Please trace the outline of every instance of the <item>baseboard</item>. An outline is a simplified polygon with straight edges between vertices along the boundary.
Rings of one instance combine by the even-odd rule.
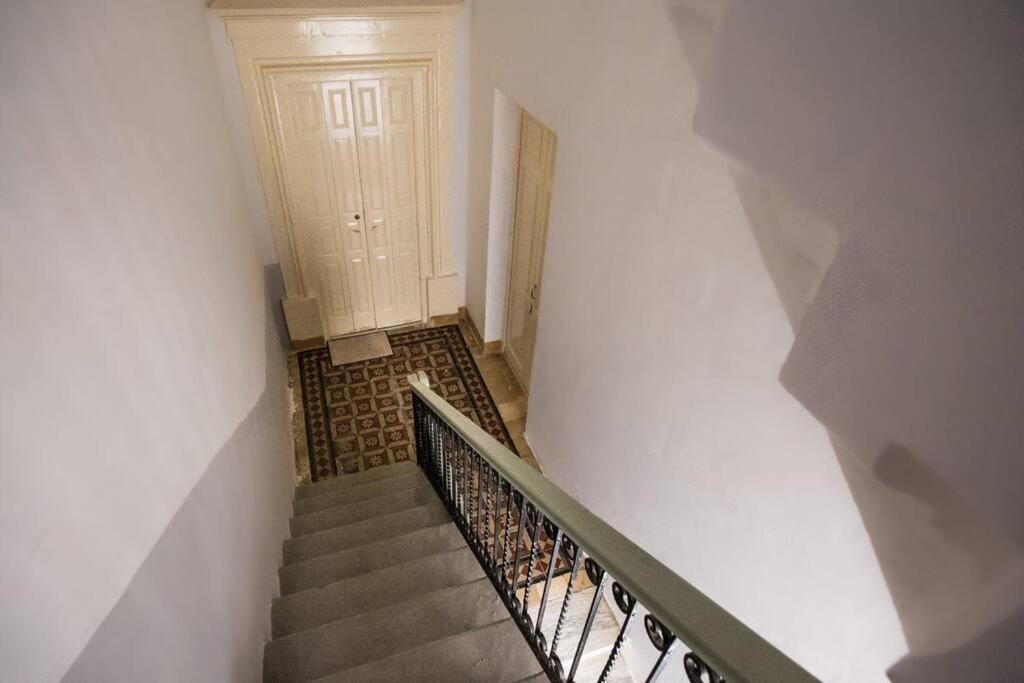
[[[471,341],[475,348],[479,349],[480,355],[488,356],[493,355],[499,355],[502,351],[502,340],[493,340],[488,342],[484,342],[478,328],[473,320],[466,307],[460,307],[458,315],[460,320],[463,321],[472,338]]]
[[[298,340],[291,340],[291,351],[294,353],[311,349],[322,347],[326,345],[326,340],[321,336]]]
[[[429,323],[432,326],[438,326],[458,324],[460,320],[460,316],[459,313],[454,313],[450,314],[431,316]]]

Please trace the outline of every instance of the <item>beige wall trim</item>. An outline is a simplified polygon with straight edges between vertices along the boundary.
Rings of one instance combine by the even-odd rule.
[[[292,340],[291,343],[291,351],[295,353],[307,350],[319,348],[326,346],[327,342],[324,337],[313,337],[308,339]]]
[[[306,9],[301,2],[241,2],[218,0],[211,7],[224,18],[236,59],[278,255],[285,284],[286,301],[316,297],[304,281],[296,242],[291,232],[285,186],[280,171],[280,148],[276,139],[268,77],[283,70],[310,69],[416,68],[423,71],[426,88],[427,219],[421,227],[421,277],[427,305],[423,307],[423,323],[432,315],[456,312],[456,303],[447,291],[456,289],[447,280],[455,281],[451,256],[447,200],[452,84],[452,37],[458,5],[389,5],[383,8],[368,8],[340,1],[337,8]],[[295,320],[288,319],[293,339],[323,335],[323,329],[311,330],[305,315]]]
[[[471,342],[475,348],[479,350],[480,355],[488,356],[493,355],[500,355],[502,352],[502,340],[493,340],[488,342],[484,342],[477,326],[466,307],[460,307],[458,313],[459,320],[463,321],[471,337]]]
[[[458,0],[444,0],[440,2],[411,2],[407,0],[379,0],[372,5],[363,0],[334,0],[330,3],[316,2],[316,0],[274,0],[270,3],[266,0],[212,0],[207,3],[219,16],[233,18],[351,16],[372,17],[383,16],[422,15],[454,13],[460,12],[464,4]]]
[[[434,316],[430,317],[430,324],[433,326],[437,326],[458,324],[460,317],[458,313],[450,314]]]
[[[471,342],[476,348],[482,348],[483,344],[482,337],[467,308],[463,306],[458,308],[458,313],[460,320],[464,322],[466,328],[472,337]]]

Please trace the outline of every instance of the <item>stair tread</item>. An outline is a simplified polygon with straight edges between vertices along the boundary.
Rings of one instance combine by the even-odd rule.
[[[338,526],[284,541],[283,550],[285,564],[290,564],[364,545],[407,533],[429,526],[434,526],[451,521],[450,515],[438,498],[434,498],[423,505],[357,522]]]
[[[311,588],[324,586],[342,579],[367,573],[443,551],[464,547],[465,541],[455,524],[449,523],[428,527],[390,538],[296,563],[282,566],[279,570],[281,594],[285,595]]]
[[[468,583],[445,588],[405,601],[270,641],[264,650],[264,681],[285,681],[306,680],[357,666],[426,644],[430,642],[508,618],[508,613],[489,580],[485,578]]]
[[[438,553],[331,583],[325,586],[299,591],[274,599],[271,606],[272,632],[274,638],[305,630],[419,596],[443,588],[473,581],[485,576],[473,552],[467,546]]]
[[[299,515],[346,504],[378,498],[399,491],[415,488],[429,484],[427,477],[417,468],[402,474],[325,493],[314,497],[293,500],[293,513]]]
[[[540,672],[541,668],[518,628],[510,617],[498,622],[427,643],[418,647],[316,679],[320,683],[362,682],[412,680],[422,683],[446,683],[453,680],[466,681],[486,681],[496,683],[509,683],[523,679]]]
[[[437,494],[424,478],[417,486],[384,494],[371,499],[337,504],[328,508],[296,515],[289,521],[292,537],[297,538],[308,534],[389,514],[418,506],[437,499]]]
[[[362,472],[350,474],[342,474],[338,476],[316,482],[304,484],[296,487],[295,494],[296,499],[310,498],[341,489],[345,489],[367,483],[405,474],[411,471],[416,471],[418,467],[415,462],[407,461],[384,466],[378,466]]]

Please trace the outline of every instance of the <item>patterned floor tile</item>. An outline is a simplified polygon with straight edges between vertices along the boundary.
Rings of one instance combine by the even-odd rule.
[[[298,357],[312,482],[414,458],[411,393],[405,377],[419,370],[426,372],[435,391],[504,445],[515,451],[512,440],[457,325],[388,334],[394,352],[392,356],[353,363],[337,367],[332,366],[327,347],[300,352]]]

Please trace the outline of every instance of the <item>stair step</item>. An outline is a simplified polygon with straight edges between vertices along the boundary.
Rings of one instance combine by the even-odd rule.
[[[293,500],[293,513],[297,515],[333,507],[338,505],[373,499],[396,492],[416,488],[423,485],[428,485],[428,480],[418,468],[412,471],[380,480],[363,483],[309,498]]]
[[[336,477],[296,487],[295,494],[296,500],[318,496],[327,493],[410,473],[419,470],[418,465],[411,461],[384,466],[378,466],[362,472],[351,474],[342,474]]]
[[[299,681],[323,676],[395,654],[449,636],[507,619],[508,613],[488,579],[479,580],[443,589],[403,602],[270,641],[264,651],[264,681]]]
[[[466,546],[465,542],[454,522],[446,524],[424,528],[403,535],[297,563],[285,565],[279,570],[280,587],[282,595],[322,586],[350,577],[374,571],[422,557]]]
[[[291,564],[409,533],[416,530],[449,522],[452,518],[437,497],[421,506],[305,535],[297,538],[285,540],[283,546],[284,564]]]
[[[451,681],[486,681],[490,683],[511,683],[540,672],[540,666],[519,630],[510,618],[499,622],[451,636],[384,658],[317,679],[320,683],[415,681],[419,683],[447,683]]]
[[[306,590],[276,598],[272,603],[272,633],[275,638],[308,629],[410,599],[440,589],[473,581],[485,576],[475,556],[467,546],[456,550],[447,551],[332,583],[326,586]]]
[[[341,504],[337,504],[333,507],[295,516],[289,521],[292,537],[296,538],[311,533],[358,522],[416,507],[438,499],[432,487],[424,480],[418,487],[401,490],[374,498]]]

